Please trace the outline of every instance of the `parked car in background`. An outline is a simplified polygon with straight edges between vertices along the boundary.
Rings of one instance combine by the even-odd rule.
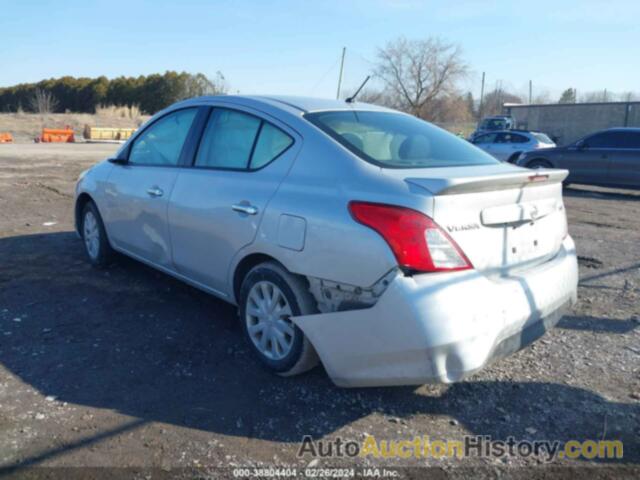
[[[564,183],[575,183],[624,188],[640,188],[640,128],[614,128],[592,134],[569,145],[550,149],[530,151],[522,154],[517,161],[517,165],[533,168],[560,168],[569,170],[569,175]]]
[[[190,98],[158,113],[131,137],[111,160],[100,163],[80,175],[76,190],[76,225],[90,263],[104,265],[114,249],[238,306],[239,317],[248,345],[263,365],[282,376],[300,373],[321,362],[332,379],[342,387],[455,382],[534,341],[555,324],[576,298],[578,273],[575,246],[568,233],[561,183],[568,172],[550,169],[533,175],[530,170],[502,163],[454,135],[410,115],[372,105],[293,97],[221,97]]]
[[[487,117],[480,122],[476,130],[470,135],[469,140],[472,141],[477,136],[483,133],[488,132],[504,130],[509,130],[515,128],[515,120],[511,116],[505,115],[499,115],[495,116]]]
[[[556,145],[546,134],[537,132],[532,132],[521,130],[507,130],[481,134],[475,137],[472,141],[473,144],[490,154],[499,160],[511,163],[515,162],[521,153],[535,150],[555,147]]]

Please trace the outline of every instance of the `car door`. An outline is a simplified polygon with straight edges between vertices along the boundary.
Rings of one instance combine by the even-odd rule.
[[[513,153],[511,141],[512,137],[510,133],[502,132],[497,134],[494,142],[492,146],[492,155],[499,160],[506,161]]]
[[[171,197],[169,212],[174,264],[180,274],[224,296],[231,294],[227,281],[231,262],[236,253],[254,239],[267,204],[286,175],[301,144],[301,138],[289,128],[264,114],[248,109],[214,107],[211,111],[196,154],[192,168],[180,170]]]
[[[178,172],[178,167],[183,159],[185,142],[199,108],[186,108],[169,113],[155,121],[136,137],[123,155],[123,163],[116,163],[109,176],[105,190],[106,204],[105,219],[110,240],[115,248],[159,266],[172,268],[170,241],[167,220],[167,206]]]
[[[504,132],[500,139],[501,143],[497,144],[501,147],[499,159],[503,161],[515,161],[518,155],[523,152],[531,150],[533,142],[526,136],[521,134],[510,132]]]
[[[497,135],[496,133],[489,133],[480,135],[473,140],[473,144],[490,154],[495,156],[494,153],[495,142]]]
[[[613,132],[612,138],[616,147],[611,147],[607,153],[609,158],[609,171],[608,180],[610,184],[620,186],[640,187],[640,131],[628,130]]]
[[[608,183],[609,169],[609,158],[608,151],[612,142],[611,132],[603,131],[592,135],[583,139],[568,147],[556,160],[556,167],[568,169],[570,173],[567,179],[567,182],[599,184],[603,184]]]

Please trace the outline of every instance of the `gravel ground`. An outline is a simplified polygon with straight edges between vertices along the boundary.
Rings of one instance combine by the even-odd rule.
[[[348,465],[355,461],[343,459],[313,461],[296,456],[303,434],[319,439],[362,440],[367,433],[381,440],[428,435],[433,439],[461,439],[465,435],[489,435],[494,439],[621,439],[624,443],[624,459],[615,461],[545,460],[542,455],[527,458],[357,459],[358,465],[432,466],[449,477],[473,475],[463,467],[481,467],[488,479],[504,473],[551,473],[557,465],[566,476],[587,465],[605,476],[640,477],[640,193],[580,187],[565,191],[571,232],[580,256],[579,304],[543,339],[458,385],[346,390],[334,387],[321,367],[297,378],[277,378],[264,371],[248,353],[233,307],[125,257],[103,272],[90,268],[72,228],[72,191],[78,172],[115,150],[115,145],[0,145],[0,465],[19,475],[25,466],[158,468],[157,472],[187,471],[205,466]],[[515,466],[537,466],[530,471]]]

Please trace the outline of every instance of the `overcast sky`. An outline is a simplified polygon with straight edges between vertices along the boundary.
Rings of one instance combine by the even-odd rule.
[[[481,72],[485,71],[489,90],[500,80],[507,88],[523,94],[530,79],[534,84],[534,94],[547,89],[554,97],[569,86],[581,92],[605,89],[616,92],[640,91],[640,0],[472,1],[384,0],[199,0],[99,0],[29,1],[4,1],[0,23],[0,87],[66,75],[91,77],[147,74],[169,70],[224,74],[232,92],[335,96],[340,51],[346,45],[345,89],[354,89],[373,66],[377,48],[400,35],[414,40],[434,36],[460,44],[473,73],[462,87],[479,93]]]

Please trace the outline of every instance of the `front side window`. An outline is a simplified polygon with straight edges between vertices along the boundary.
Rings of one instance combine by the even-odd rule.
[[[435,126],[409,115],[390,112],[353,111],[327,111],[306,114],[305,118],[361,158],[384,168],[421,168],[496,164],[500,162],[466,141]]]
[[[510,134],[510,143],[526,143],[530,140],[525,136],[517,134]]]
[[[602,133],[596,134],[586,139],[585,144],[588,148],[620,148],[619,141],[616,137],[614,132],[604,132]]]
[[[494,143],[496,139],[497,134],[493,133],[491,134],[482,135],[476,138],[473,143],[478,144],[485,144]]]
[[[196,157],[195,166],[202,167],[241,170],[261,168],[273,160],[288,148],[293,142],[292,138],[276,127],[252,115],[230,109],[215,108],[212,113],[202,137],[201,143]]]
[[[184,143],[197,112],[197,108],[190,108],[171,113],[158,120],[142,133],[134,142],[129,154],[128,163],[135,165],[172,166],[178,165]]]

